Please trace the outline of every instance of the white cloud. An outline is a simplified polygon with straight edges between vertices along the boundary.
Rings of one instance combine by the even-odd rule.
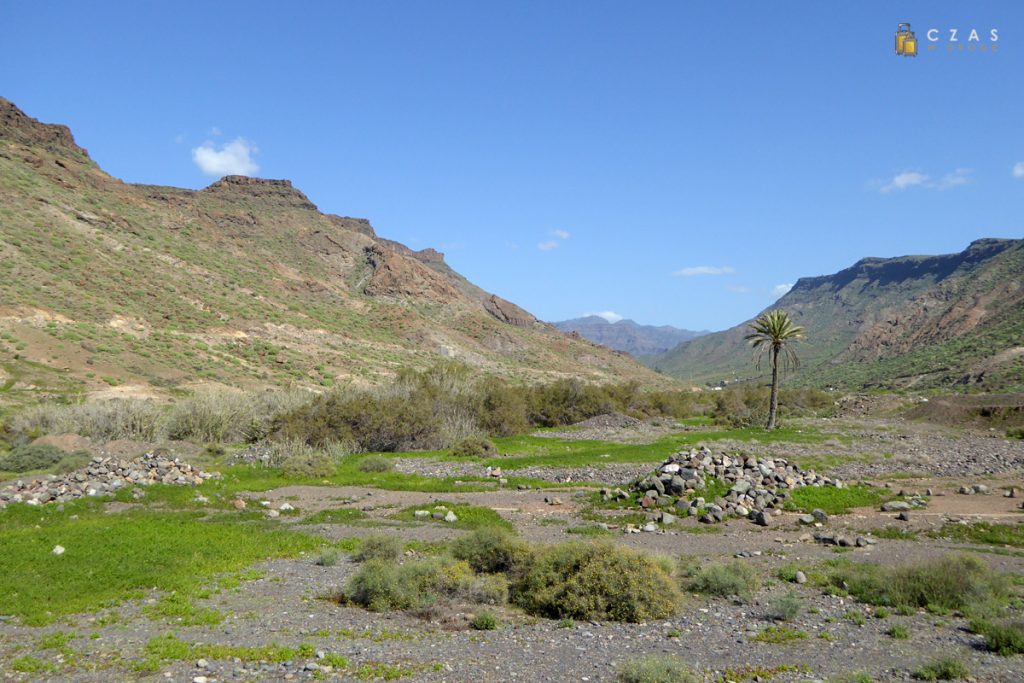
[[[613,311],[603,311],[601,312],[595,312],[585,313],[583,317],[594,316],[600,317],[611,323],[615,323],[625,318],[623,316]]]
[[[184,142],[185,138],[185,134],[183,133],[179,133],[179,134],[175,136],[174,141],[177,144],[181,144]]]
[[[925,185],[930,181],[930,177],[926,174],[914,171],[907,171],[896,175],[887,183],[881,186],[880,191],[883,193],[888,193],[897,190],[901,191],[910,187]]]
[[[735,268],[728,266],[690,266],[673,272],[673,276],[680,277],[688,277],[706,275],[719,275],[735,273]]]
[[[870,182],[868,186],[877,188],[881,193],[890,193],[894,191],[901,191],[914,187],[919,187],[937,190],[946,190],[965,185],[973,182],[972,169],[966,168],[957,168],[937,179],[933,179],[929,174],[917,171],[905,171],[894,176],[888,181],[875,180]]]
[[[1024,161],[1015,164],[1012,172],[1014,178],[1024,179]]]
[[[777,298],[782,296],[789,292],[792,288],[794,284],[778,284],[771,289],[771,294]]]
[[[555,229],[550,233],[555,237],[562,240],[568,240],[571,236],[569,232],[565,230],[559,229]]]
[[[221,136],[222,134],[222,130],[215,126],[210,129],[208,134],[214,136]]]
[[[972,180],[970,176],[972,169],[958,168],[953,172],[945,175],[938,184],[938,189],[948,189],[970,183]]]
[[[552,240],[548,240],[550,241],[545,241],[538,244],[537,248],[542,251],[549,251],[555,249],[559,246],[559,242]]]
[[[750,292],[751,290],[749,287],[740,285],[726,285],[725,288],[728,291],[739,294],[745,294]]]
[[[220,177],[227,175],[252,175],[259,171],[259,165],[251,158],[259,150],[243,138],[239,137],[232,141],[221,146],[219,151],[211,141],[204,142],[201,146],[192,149],[192,159],[205,175]]]

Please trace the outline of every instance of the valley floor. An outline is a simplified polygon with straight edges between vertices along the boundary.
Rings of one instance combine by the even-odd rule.
[[[546,433],[499,442],[502,458],[455,460],[443,453],[398,455],[397,474],[291,483],[248,466],[226,467],[224,479],[193,488],[151,487],[145,494],[27,509],[19,504],[0,511],[4,582],[0,595],[0,664],[2,680],[152,681],[343,680],[474,681],[615,681],[618,667],[635,656],[675,654],[711,680],[825,681],[858,671],[875,681],[911,680],[912,672],[938,657],[955,656],[977,681],[1021,681],[1024,660],[990,653],[957,613],[886,613],[847,596],[828,594],[812,577],[837,560],[896,565],[963,551],[1012,576],[1015,592],[1024,584],[1024,512],[1021,508],[1024,443],[977,433],[866,419],[805,421],[769,439],[752,432],[716,429],[706,425],[602,428],[600,433]],[[472,511],[492,509],[528,543],[547,544],[576,539],[608,541],[665,556],[748,563],[765,584],[749,601],[690,594],[669,618],[641,624],[559,621],[533,617],[507,605],[493,610],[500,624],[497,630],[472,630],[473,605],[445,604],[424,613],[372,612],[331,599],[358,567],[350,554],[367,535],[396,535],[406,543],[406,557],[429,555],[487,518]],[[783,511],[765,528],[739,518],[708,526],[688,517],[649,532],[623,533],[625,526],[645,522],[639,509],[601,505],[597,485],[617,486],[651,470],[676,449],[699,443],[718,449],[784,457],[853,482],[870,481],[874,504],[831,512],[824,526],[801,525],[799,511]],[[85,593],[116,574],[119,563],[153,581],[107,590],[92,604]],[[780,626],[767,619],[770,605],[791,591],[803,601],[803,613]],[[928,503],[901,520],[879,509],[878,501],[917,493]],[[815,542],[813,532],[873,539],[871,546],[848,548]],[[412,515],[440,504],[467,512],[456,524]],[[812,579],[802,586],[783,580],[786,568],[799,568]],[[147,540],[129,537],[159,520],[161,532]],[[1020,621],[1023,607],[1018,594],[1010,616]],[[985,493],[961,495],[960,488],[977,486]],[[37,605],[24,599],[32,590],[41,596]],[[165,554],[144,544],[166,544]],[[821,506],[844,502],[821,497]],[[224,534],[202,534],[213,525]]]

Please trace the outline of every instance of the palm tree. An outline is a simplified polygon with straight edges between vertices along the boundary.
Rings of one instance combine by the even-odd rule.
[[[765,352],[769,352],[769,360],[772,371],[772,379],[769,414],[766,429],[771,430],[775,428],[778,399],[779,375],[779,361],[781,356],[785,370],[790,366],[799,367],[799,360],[790,344],[802,338],[804,329],[794,324],[789,315],[780,308],[762,315],[749,325],[753,332],[745,336],[745,340],[750,341],[759,367]]]

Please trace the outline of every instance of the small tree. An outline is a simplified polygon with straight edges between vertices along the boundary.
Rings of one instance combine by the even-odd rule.
[[[799,367],[799,360],[790,344],[802,338],[804,331],[802,327],[795,325],[789,315],[781,309],[776,309],[760,316],[749,326],[753,331],[744,338],[750,341],[755,353],[758,368],[767,351],[772,372],[772,378],[769,413],[766,429],[771,430],[775,428],[778,399],[779,377],[779,361],[781,356],[784,368]]]

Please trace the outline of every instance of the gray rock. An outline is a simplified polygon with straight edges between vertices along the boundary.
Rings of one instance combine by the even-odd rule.
[[[886,512],[906,511],[911,509],[910,503],[903,501],[889,501],[881,505],[881,511]]]
[[[804,584],[807,582],[807,578],[804,572],[798,570],[795,575],[795,582],[798,584]]]

